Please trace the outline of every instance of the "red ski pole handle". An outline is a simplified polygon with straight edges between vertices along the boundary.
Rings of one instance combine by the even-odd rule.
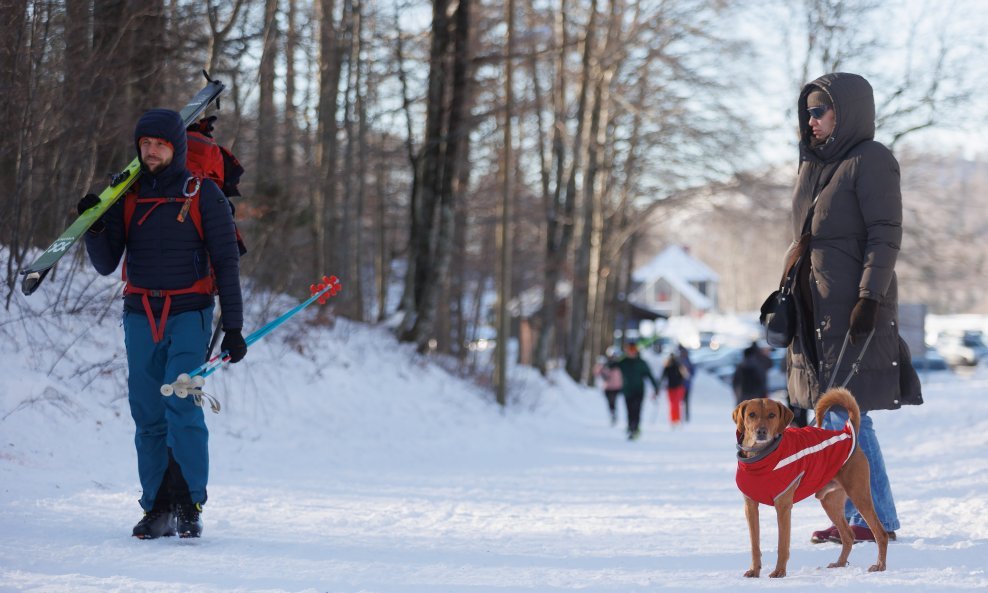
[[[337,295],[341,288],[340,280],[335,276],[328,277],[324,275],[321,283],[310,285],[310,294],[314,296],[321,293],[321,295],[317,300],[318,304],[324,304],[330,298]]]

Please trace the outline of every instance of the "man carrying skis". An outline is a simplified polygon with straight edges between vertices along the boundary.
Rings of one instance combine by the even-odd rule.
[[[151,539],[163,536],[200,537],[202,526],[200,513],[207,498],[208,458],[208,433],[202,409],[191,398],[163,397],[159,388],[204,361],[210,337],[215,293],[219,293],[224,333],[221,349],[230,353],[231,362],[239,362],[248,350],[242,334],[243,308],[239,276],[239,251],[231,210],[226,197],[212,181],[191,176],[186,167],[187,144],[186,129],[178,112],[154,108],[140,118],[133,134],[143,173],[129,194],[113,205],[86,235],[86,247],[94,267],[102,276],[114,273],[125,251],[124,329],[129,371],[129,404],[136,427],[135,440],[144,516],[133,530],[133,537]],[[80,213],[95,205],[100,198],[90,193],[77,204]]]

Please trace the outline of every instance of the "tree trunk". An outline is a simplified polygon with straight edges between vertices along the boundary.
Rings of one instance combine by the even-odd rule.
[[[497,402],[503,407],[507,404],[507,354],[511,332],[511,318],[509,310],[509,303],[511,296],[512,251],[513,245],[511,229],[512,225],[512,205],[513,179],[512,171],[514,164],[513,149],[512,119],[514,110],[513,69],[514,44],[515,40],[514,26],[515,0],[507,0],[506,5],[507,41],[505,49],[505,102],[503,130],[503,152],[501,168],[502,197],[501,197],[497,240],[498,246],[498,269],[497,338],[495,356],[495,385]]]
[[[56,196],[81,196],[91,177],[91,155],[86,146],[92,123],[90,119],[92,111],[74,108],[79,97],[91,96],[91,82],[94,78],[92,58],[92,38],[90,34],[92,1],[88,0],[67,0],[65,4],[66,14],[64,80],[62,87],[62,103],[61,126],[64,136],[63,148],[68,157],[57,172],[61,182],[56,186]]]
[[[448,80],[447,56],[450,39],[448,15],[449,0],[434,0],[427,99],[426,130],[423,146],[417,160],[417,186],[412,202],[411,224],[408,259],[412,262],[408,272],[411,276],[410,294],[406,292],[406,311],[399,338],[403,341],[418,342],[421,334],[418,317],[424,309],[423,297],[433,262],[433,257],[437,239],[436,224],[437,209],[441,192],[446,107],[445,102]]]
[[[279,0],[264,0],[264,26],[262,34],[262,52],[259,66],[257,142],[257,160],[255,164],[256,197],[261,205],[265,206],[273,228],[279,228],[278,219],[282,210],[283,194],[281,190],[277,172],[276,150],[278,118],[274,102],[276,73],[275,67],[278,50],[279,29],[277,19]]]
[[[453,60],[451,91],[448,108],[444,110],[447,118],[445,139],[437,169],[438,201],[435,206],[437,221],[432,259],[425,276],[425,284],[421,289],[420,305],[414,332],[418,350],[424,353],[436,335],[436,319],[439,297],[448,276],[455,231],[456,196],[460,179],[458,168],[465,163],[460,155],[468,145],[468,130],[466,116],[470,94],[470,0],[459,0],[454,18],[453,38],[447,44],[447,52],[452,52]]]
[[[582,168],[587,114],[587,98],[593,76],[594,50],[594,38],[596,34],[597,8],[597,0],[592,0],[589,17],[585,32],[583,52],[582,72],[577,113],[577,132],[574,138],[573,160],[566,186],[564,213],[566,224],[572,226],[576,208],[576,179]],[[566,347],[567,372],[575,380],[579,381],[580,361],[582,355],[583,339],[580,335],[580,345],[578,351],[571,334]],[[571,309],[576,316],[578,308],[574,297],[571,301]],[[577,324],[570,323],[570,332],[578,331]],[[574,295],[576,291],[576,275],[574,275]],[[563,255],[568,248],[568,244],[563,246]],[[585,307],[579,312],[584,315]],[[585,300],[578,304],[585,306]]]
[[[552,194],[549,194],[545,181],[543,196],[546,220],[546,235],[542,307],[540,311],[540,330],[533,355],[533,364],[544,375],[549,371],[549,361],[556,356],[555,338],[557,327],[557,286],[561,278],[572,230],[571,218],[563,216],[562,192],[566,157],[564,133],[567,119],[566,104],[566,54],[568,46],[568,38],[566,24],[567,0],[560,0],[560,6],[555,19],[555,43],[558,49],[556,60],[556,73],[553,92],[553,118],[552,151],[555,174]]]
[[[602,220],[602,204],[607,184],[604,179],[599,179],[601,160],[601,151],[606,148],[609,112],[610,85],[615,71],[615,56],[618,51],[618,23],[622,22],[618,2],[611,0],[606,43],[602,53],[608,64],[600,64],[595,69],[594,96],[588,145],[588,164],[583,180],[583,200],[580,221],[581,229],[575,257],[570,342],[571,349],[567,363],[567,371],[575,379],[587,382],[591,380],[589,363],[596,343],[592,328],[597,306]]]
[[[361,58],[364,47],[363,33],[364,27],[363,1],[356,0],[354,12],[356,23],[354,28],[356,37],[352,63],[356,66],[355,85],[355,108],[357,120],[357,165],[356,169],[357,181],[356,200],[357,208],[356,217],[352,227],[353,291],[355,297],[353,314],[355,319],[362,321],[365,319],[363,277],[364,243],[363,224],[367,191],[368,159],[368,147],[367,143],[368,129],[367,95],[364,64]]]
[[[597,80],[594,86],[594,96],[591,120],[587,167],[583,177],[583,192],[579,224],[579,239],[575,246],[575,253],[573,271],[573,288],[571,298],[570,338],[568,344],[566,372],[576,381],[586,381],[589,375],[584,372],[587,367],[587,334],[591,317],[588,313],[590,309],[590,297],[591,283],[590,278],[591,248],[595,210],[596,179],[598,170],[598,137],[603,97],[602,92],[603,80]]]
[[[94,78],[92,92],[94,97],[100,97],[100,104],[106,106],[96,116],[97,123],[91,131],[95,140],[96,170],[98,176],[106,174],[121,166],[126,147],[116,139],[129,137],[135,123],[134,107],[122,106],[119,117],[110,117],[108,113],[109,107],[120,105],[122,96],[120,81],[121,73],[127,72],[124,47],[121,42],[123,34],[122,20],[127,12],[127,2],[123,0],[95,0],[93,30],[94,59],[99,75]],[[132,154],[136,148],[131,146],[125,154]]]
[[[286,193],[290,198],[296,196],[298,190],[295,176],[298,127],[297,121],[298,115],[296,104],[296,77],[295,62],[298,45],[297,18],[297,0],[285,0],[287,5],[286,18],[286,34],[284,50],[286,63],[285,68],[285,107],[282,128],[284,148],[283,161],[283,166],[286,183]]]
[[[17,278],[17,268],[21,262],[26,238],[22,236],[23,225],[20,213],[27,200],[27,196],[18,182],[20,157],[28,127],[21,122],[21,114],[28,101],[28,67],[26,35],[27,13],[27,3],[14,1],[0,2],[0,88],[5,89],[0,94],[0,128],[6,131],[0,138],[0,187],[5,188],[0,194],[0,235],[10,249],[11,256],[7,258],[6,283],[8,289],[6,304],[8,308]]]
[[[336,183],[337,179],[336,167],[338,151],[337,122],[337,107],[341,72],[340,55],[334,23],[335,0],[320,0],[320,83],[316,153],[319,185],[313,193],[314,198],[313,211],[315,251],[316,250],[314,278],[337,270],[335,250],[330,247],[328,236],[335,232],[337,201]]]
[[[405,259],[406,265],[403,292],[399,309],[405,313],[397,333],[400,337],[410,332],[415,322],[416,298],[416,260],[413,247],[412,238],[422,231],[421,222],[418,216],[419,204],[420,154],[414,147],[413,118],[411,111],[412,102],[405,65],[404,38],[398,9],[394,13],[394,28],[396,32],[395,55],[397,63],[397,72],[401,90],[402,102],[402,110],[405,116],[405,148],[412,174],[409,204],[410,236]]]

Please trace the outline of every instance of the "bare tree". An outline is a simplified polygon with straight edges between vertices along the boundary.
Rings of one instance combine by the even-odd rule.
[[[416,157],[418,189],[414,193],[410,239],[409,274],[414,274],[411,294],[406,293],[406,298],[413,306],[405,311],[406,318],[400,336],[402,340],[415,342],[420,351],[426,351],[434,338],[438,298],[448,273],[454,234],[456,185],[459,178],[458,168],[464,164],[461,155],[468,145],[468,138],[465,114],[469,95],[470,0],[458,0],[452,20],[448,16],[450,0],[434,0],[425,139],[421,153]]]
[[[206,11],[210,31],[206,53],[208,57],[204,64],[205,69],[214,75],[219,69],[220,58],[223,52],[224,45],[234,26],[245,0],[234,0],[229,16],[225,24],[220,23],[219,5],[212,0],[207,0]]]
[[[337,214],[337,165],[339,145],[337,113],[341,71],[341,53],[337,39],[337,30],[334,24],[335,0],[320,0],[320,17],[319,38],[320,42],[318,127],[316,149],[319,184],[313,194],[313,210],[315,265],[314,276],[318,277],[328,269],[337,269],[338,260],[334,250],[330,248],[329,237],[333,235],[338,225]]]
[[[504,91],[503,147],[500,174],[502,192],[499,208],[497,240],[498,263],[497,270],[497,338],[495,356],[495,375],[494,380],[497,402],[503,407],[507,402],[508,377],[507,372],[508,360],[507,355],[511,334],[511,317],[509,309],[509,302],[511,298],[511,281],[513,241],[511,232],[514,179],[512,172],[514,168],[512,122],[514,115],[514,79],[515,5],[514,0],[505,0],[505,21],[507,25],[507,42],[505,46],[504,67],[505,76]]]
[[[264,0],[264,26],[262,32],[262,50],[259,68],[257,135],[256,139],[257,157],[255,164],[256,196],[269,207],[269,216],[277,218],[282,206],[283,194],[278,173],[276,157],[276,147],[278,118],[274,104],[276,75],[275,68],[278,52],[280,32],[277,17],[279,6],[279,0]],[[276,222],[273,227],[279,226]]]
[[[23,167],[19,165],[24,157],[27,132],[27,126],[19,125],[28,106],[30,79],[30,62],[28,56],[27,4],[18,2],[0,2],[0,85],[4,90],[0,95],[0,125],[10,133],[0,135],[0,187],[9,188],[0,194],[0,232],[12,255],[7,259],[6,284],[8,289],[7,306],[17,277],[15,267],[23,259],[23,245],[30,240],[30,235],[25,236],[28,227],[22,215],[24,204],[28,198],[27,189],[23,183]]]

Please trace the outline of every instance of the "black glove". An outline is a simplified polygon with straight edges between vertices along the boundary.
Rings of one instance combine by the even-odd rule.
[[[100,198],[96,194],[88,193],[78,201],[77,208],[78,214],[81,215],[87,210],[100,203]]]
[[[241,330],[238,329],[234,330],[226,330],[221,345],[221,350],[229,353],[231,363],[236,363],[243,359],[247,352],[247,345],[242,335]]]
[[[861,297],[857,302],[852,310],[850,317],[850,340],[852,344],[856,344],[858,337],[867,335],[875,328],[879,311],[879,305],[878,301],[868,298]]]
[[[77,204],[77,211],[80,216],[86,211],[95,206],[101,202],[100,198],[95,194],[89,193],[79,200]],[[88,231],[94,234],[97,234],[103,231],[105,227],[105,224],[102,218],[96,220]]]

